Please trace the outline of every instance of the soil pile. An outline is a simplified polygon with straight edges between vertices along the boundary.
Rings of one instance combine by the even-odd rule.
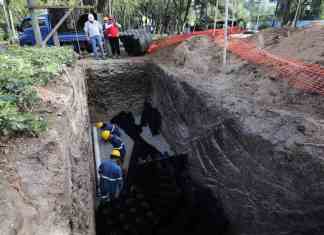
[[[260,67],[247,63],[229,52],[228,66],[224,69],[222,65],[222,49],[216,45],[206,37],[195,37],[175,47],[167,49],[157,53],[153,58],[156,63],[168,68],[169,71],[182,74],[181,78],[198,82],[200,86],[214,87],[214,92],[221,90],[225,90],[230,94],[242,96],[255,101],[257,104],[269,107],[301,112],[305,113],[306,116],[310,115],[314,115],[320,118],[324,118],[324,108],[322,104],[324,97],[316,95],[304,93],[289,86],[287,81],[278,79],[276,71],[266,68]],[[201,83],[202,79],[206,82]]]
[[[218,199],[230,221],[233,234],[260,235],[281,234],[285,235],[306,234],[322,235],[324,227],[323,185],[321,181],[324,176],[323,166],[324,142],[324,110],[323,105],[324,97],[314,94],[308,94],[290,87],[286,80],[280,80],[275,71],[249,64],[230,54],[229,65],[224,69],[220,62],[220,48],[205,38],[193,38],[174,48],[157,54],[154,59],[160,66],[160,71],[156,72],[152,82],[154,106],[158,108],[163,117],[162,132],[168,142],[178,154],[184,152],[188,153],[190,175],[194,181],[211,190],[214,197]]]
[[[265,45],[267,50],[274,54],[287,58],[301,60],[307,63],[318,64],[324,66],[324,26],[314,26],[301,30],[290,30],[285,29],[281,30],[273,30],[263,31],[260,33],[264,34]],[[275,39],[276,43],[267,43],[267,42]],[[279,37],[278,32],[286,32]],[[276,32],[272,34],[268,32]]]
[[[262,36],[263,41],[264,45],[263,46],[267,47],[275,45],[279,43],[280,43],[281,40],[288,37],[293,33],[300,31],[300,29],[288,27],[283,27],[285,28],[270,28],[263,30],[260,32],[256,34],[251,37],[251,40],[258,44],[260,39],[260,36]]]

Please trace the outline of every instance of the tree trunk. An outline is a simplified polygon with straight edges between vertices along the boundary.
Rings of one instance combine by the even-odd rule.
[[[189,13],[192,2],[192,0],[188,0],[187,3],[184,17],[183,22],[184,24],[187,23]]]
[[[297,8],[294,19],[292,24],[294,28],[295,27],[296,27],[299,14],[301,5],[301,0],[299,0],[298,3]]]
[[[31,8],[32,6],[36,5],[34,0],[27,0],[27,3],[30,8],[30,15],[31,13],[32,21],[32,26],[34,34],[36,40],[36,44],[39,46],[41,46],[42,42],[42,36],[40,30],[38,19],[38,16],[34,9]]]

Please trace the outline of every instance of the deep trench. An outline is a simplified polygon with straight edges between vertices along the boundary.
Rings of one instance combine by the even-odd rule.
[[[208,188],[195,182],[191,177],[189,172],[187,155],[179,153],[161,160],[162,154],[153,146],[147,143],[140,135],[144,125],[148,125],[154,135],[160,132],[163,119],[157,107],[149,106],[152,95],[151,83],[154,81],[153,64],[144,62],[137,63],[127,62],[114,62],[104,66],[94,66],[88,69],[88,82],[90,115],[93,123],[100,120],[109,120],[124,130],[134,141],[134,145],[126,181],[122,192],[119,198],[112,202],[101,203],[96,211],[96,235],[118,234],[128,234],[149,235],[160,234],[190,234],[209,233],[223,235],[228,234],[229,228],[229,223],[220,204]],[[134,118],[137,114],[142,114],[141,124],[136,124]],[[142,160],[148,160],[143,165]],[[171,148],[174,143],[170,142]]]

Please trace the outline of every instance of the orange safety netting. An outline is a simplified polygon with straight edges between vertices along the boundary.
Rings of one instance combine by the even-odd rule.
[[[296,88],[301,89],[308,92],[314,92],[319,94],[324,95],[324,69],[318,65],[306,64],[300,61],[295,60],[291,59],[286,59],[272,54],[264,50],[258,49],[256,45],[252,42],[247,41],[243,40],[232,40],[229,44],[229,49],[232,53],[237,55],[241,58],[251,63],[256,64],[263,65],[271,68],[278,73],[280,79],[281,78],[287,80],[289,85]],[[215,39],[215,41],[219,43],[224,40]]]
[[[213,30],[199,31],[198,31],[186,34],[174,35],[151,43],[147,51],[148,53],[152,53],[157,51],[157,50],[171,46],[182,42],[192,37],[193,36],[207,36],[214,37],[225,34],[223,29],[217,29],[215,30],[211,29]],[[237,27],[232,27],[234,28],[229,28],[229,34],[236,33],[240,32],[240,29]]]
[[[272,54],[264,50],[260,49],[251,41],[235,39],[236,40],[230,40],[228,48],[232,53],[251,63],[270,67],[278,73],[279,77],[288,81],[289,85],[308,92],[312,92],[324,95],[324,69],[315,64],[306,64],[300,61],[290,59],[286,59]],[[218,45],[223,45],[223,36],[224,32],[223,29],[200,31],[187,34],[171,36],[167,38],[151,44],[148,50],[149,54],[158,50],[184,41],[194,36],[200,36],[204,35],[212,37]],[[229,34],[237,33],[241,31],[239,28],[235,27],[229,29]]]

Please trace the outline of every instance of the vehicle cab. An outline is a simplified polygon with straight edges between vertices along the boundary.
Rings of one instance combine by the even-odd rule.
[[[35,45],[36,43],[35,37],[34,34],[32,27],[32,18],[29,16],[24,18],[19,28],[19,39],[20,45]],[[45,38],[51,30],[51,26],[48,15],[42,15],[38,17],[38,19],[42,38]],[[52,43],[51,41],[48,43]]]

